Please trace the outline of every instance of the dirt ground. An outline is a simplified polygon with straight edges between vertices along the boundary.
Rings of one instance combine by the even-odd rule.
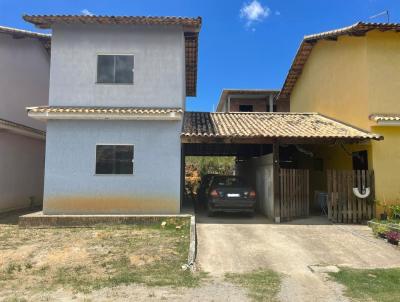
[[[273,224],[264,217],[246,218],[234,215],[223,215],[211,218],[199,215],[197,219],[198,243],[198,262],[200,267],[214,276],[220,276],[230,272],[243,272],[268,268],[281,273],[285,276],[283,280],[279,297],[281,301],[348,301],[342,294],[343,288],[329,279],[326,272],[336,269],[341,266],[356,268],[379,268],[400,267],[400,249],[373,237],[371,230],[367,226],[357,225],[332,225],[323,217],[317,217],[295,221],[291,223]]]

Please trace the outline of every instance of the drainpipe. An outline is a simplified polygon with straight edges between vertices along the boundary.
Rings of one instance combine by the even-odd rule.
[[[229,96],[228,94],[228,100],[227,105],[226,112],[230,112],[231,98],[230,94]]]

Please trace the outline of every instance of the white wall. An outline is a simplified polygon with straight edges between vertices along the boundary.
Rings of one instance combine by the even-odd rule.
[[[50,57],[40,42],[36,39],[29,38],[19,39],[13,39],[9,34],[0,34],[0,118],[8,120],[42,130],[45,130],[45,124],[41,122],[29,118],[26,113],[25,107],[31,106],[44,105],[48,104],[49,83]]]
[[[42,203],[43,189],[44,153],[45,143],[44,141],[10,133],[4,131],[0,133],[0,193],[0,212],[16,209],[23,208],[30,206],[30,197],[33,196],[37,205]]]
[[[43,212],[46,214],[172,214],[179,213],[180,209],[181,146],[180,141],[181,121],[59,121],[53,120],[48,122],[46,153],[45,191]],[[95,175],[96,155],[96,144],[134,144],[134,168],[133,175]]]
[[[266,216],[271,219],[275,219],[274,211],[273,170],[273,154],[268,154],[260,157],[253,158],[245,162],[241,162],[238,168],[239,175],[247,179],[256,189],[257,199],[257,203],[259,211]]]
[[[53,27],[52,50],[52,58],[50,82],[50,105],[75,106],[116,106],[139,107],[183,107],[185,99],[185,59],[184,36],[182,27],[171,27],[116,25],[62,25],[58,24]],[[113,84],[96,84],[97,60],[97,54],[134,54],[134,84],[117,85]]]

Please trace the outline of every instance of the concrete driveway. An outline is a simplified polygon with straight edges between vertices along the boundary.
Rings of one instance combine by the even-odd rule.
[[[280,297],[281,301],[348,301],[343,297],[341,286],[329,280],[326,271],[334,270],[336,266],[344,266],[356,268],[377,268],[400,267],[400,249],[373,237],[370,230],[367,226],[355,225],[332,225],[325,217],[316,217],[280,224],[273,224],[264,217],[246,218],[240,216],[224,215],[210,218],[200,214],[197,218],[198,252],[197,261],[200,268],[214,276],[222,276],[228,272],[242,272],[268,268],[282,273],[284,277]]]

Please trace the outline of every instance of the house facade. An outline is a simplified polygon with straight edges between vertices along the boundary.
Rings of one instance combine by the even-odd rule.
[[[400,24],[390,24],[358,23],[349,27],[305,37],[296,55],[281,92],[278,98],[278,102],[290,102],[290,111],[297,112],[312,111],[321,113],[333,118],[358,127],[364,130],[378,133],[384,137],[384,141],[370,141],[360,145],[342,145],[335,148],[321,147],[316,151],[324,161],[326,168],[338,167],[342,169],[357,169],[374,170],[375,178],[375,197],[381,203],[395,203],[400,201],[400,175],[398,171],[400,167],[400,103],[398,99],[400,71]]]
[[[51,70],[49,96],[49,106],[29,107],[28,114],[32,117],[47,122],[46,162],[43,208],[44,214],[174,214],[180,212],[181,198],[181,146],[180,137],[186,96],[194,96],[196,92],[197,62],[197,39],[201,24],[201,18],[137,17],[53,16],[24,16],[25,20],[41,28],[52,28]]]
[[[0,26],[0,155],[0,212],[13,210],[41,204],[43,195],[43,188],[45,145],[45,124],[31,119],[26,114],[25,107],[31,105],[47,104],[49,88],[50,54],[49,56],[50,35],[37,33],[18,29]]]

